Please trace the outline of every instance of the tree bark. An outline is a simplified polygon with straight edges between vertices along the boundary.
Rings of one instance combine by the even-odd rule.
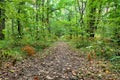
[[[39,24],[40,18],[39,20],[40,16],[39,18],[40,14],[39,15],[40,10],[40,3],[41,1],[40,0],[36,0],[36,29],[35,27],[36,33],[36,40],[39,40],[39,34],[40,36],[39,32],[40,34],[39,26],[40,28]]]
[[[17,20],[18,28],[18,33],[21,38],[21,23],[20,19]],[[20,9],[18,9],[18,14],[20,14]]]
[[[17,19],[18,29],[18,34],[19,38],[22,38],[22,28],[21,19],[19,18]],[[18,14],[21,14],[22,12],[21,6],[26,3],[22,2],[20,2],[18,6],[19,6],[18,10]]]
[[[95,31],[97,28],[96,29],[97,26],[95,24],[96,18],[95,14],[96,16],[96,8],[95,1],[93,0],[89,0],[88,5],[87,5],[89,9],[88,14],[88,21],[87,19],[88,30],[87,31],[89,35],[89,37],[94,37],[95,35]],[[94,5],[94,6],[93,7],[93,5]]]
[[[2,32],[4,28],[5,30],[5,12],[4,8],[0,8],[0,40],[4,40],[5,36],[6,35],[2,33],[4,32]],[[4,3],[4,0],[0,0],[1,3]]]
[[[47,16],[46,20],[49,33],[51,33],[51,30],[49,22],[49,15],[50,11],[49,4],[49,0],[47,0]]]
[[[42,19],[41,17],[42,24],[43,24],[45,20],[43,19],[45,18],[44,13],[44,0],[42,0],[42,5],[41,3],[42,7]]]
[[[12,17],[11,21],[12,25],[12,34],[14,34],[14,19]]]
[[[80,16],[79,21],[80,26],[81,28],[84,24],[83,18],[85,9],[86,7],[86,2],[85,2],[82,0],[81,3],[83,5],[80,5],[80,1],[78,0],[77,1],[77,2],[79,13]]]

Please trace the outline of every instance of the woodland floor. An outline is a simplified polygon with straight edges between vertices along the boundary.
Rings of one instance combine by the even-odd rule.
[[[120,74],[112,72],[109,68],[109,64],[107,64],[107,61],[94,60],[90,62],[87,60],[86,56],[83,52],[79,52],[71,49],[69,45],[67,43],[63,42],[56,42],[54,46],[50,47],[50,48],[45,50],[44,53],[49,53],[49,55],[45,56],[43,57],[45,58],[41,58],[37,55],[37,53],[35,57],[28,57],[25,59],[21,61],[17,61],[17,63],[13,66],[8,67],[10,68],[1,68],[0,71],[0,80],[120,80],[120,78],[117,76],[120,76]]]

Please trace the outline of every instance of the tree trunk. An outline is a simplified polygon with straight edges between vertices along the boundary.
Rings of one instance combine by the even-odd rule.
[[[19,38],[22,38],[22,28],[21,19],[19,18],[17,19],[18,29],[18,34]],[[19,6],[18,10],[18,14],[21,14],[22,12],[21,6],[26,3],[22,2],[20,2],[18,6]]]
[[[3,31],[4,28],[5,30],[5,12],[4,8],[0,8],[0,40],[4,40],[5,36],[2,31]],[[1,3],[4,3],[4,0],[0,0]]]
[[[18,32],[20,38],[21,36],[21,23],[19,18],[17,21],[18,27]],[[20,9],[18,9],[18,14],[20,14]]]
[[[40,36],[39,32],[40,34],[39,25],[39,20],[40,16],[39,18],[40,13],[39,15],[40,9],[40,3],[41,1],[40,0],[36,0],[36,29],[35,27],[36,33],[36,40],[39,40],[39,34]]]
[[[44,13],[44,0],[42,0],[42,5],[41,3],[42,7],[42,18],[41,19],[43,25],[45,20],[43,19],[45,18]]]
[[[77,2],[79,13],[80,17],[79,22],[81,28],[84,24],[83,18],[85,9],[86,7],[86,2],[82,1],[84,0],[81,1],[77,0]],[[81,3],[83,5],[80,5],[80,1]]]
[[[38,23],[39,19],[39,15],[38,12],[39,14],[39,9],[40,5],[38,1],[40,0],[36,0],[36,12],[37,10],[36,15],[36,23]]]
[[[94,34],[96,26],[95,25],[95,17],[94,13],[96,10],[96,8],[92,8],[90,14],[91,12],[89,24],[90,28],[90,37],[94,37],[95,36],[95,32]]]
[[[49,6],[49,0],[47,0],[47,16],[46,20],[49,33],[51,33],[51,30],[49,22],[49,15],[50,11],[48,10],[50,9]]]
[[[95,17],[96,13],[96,4],[95,6],[96,2],[95,4],[96,1],[92,0],[89,0],[88,3],[87,7],[89,8],[88,13],[88,18],[87,16],[88,20],[87,19],[88,30],[87,31],[89,35],[89,37],[94,37],[95,35],[95,31],[97,28],[96,24],[95,26],[96,19],[96,15]],[[93,7],[93,5],[94,5],[94,6]]]
[[[14,34],[14,19],[13,18],[11,19],[12,25],[12,34]]]

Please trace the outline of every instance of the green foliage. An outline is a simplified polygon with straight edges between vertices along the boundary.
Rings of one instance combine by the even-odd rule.
[[[74,42],[76,48],[84,48],[90,45],[90,41],[86,38],[80,37],[81,38],[77,38],[72,41],[73,42]]]
[[[118,44],[117,46],[116,43],[110,41],[113,41],[105,38],[99,38],[101,37],[97,38],[85,38],[79,37],[81,38],[76,38],[75,40],[75,38],[71,40],[72,45],[74,45],[74,47],[75,47],[82,50],[86,52],[94,51],[96,53],[97,57],[98,58],[99,58],[103,59],[104,57],[104,59],[109,61],[113,64],[115,65],[113,67],[114,71],[120,72],[119,69],[120,69],[119,65],[120,66],[119,64],[120,62],[119,63],[120,59],[119,55],[120,57],[120,52]]]
[[[113,67],[114,71],[116,71],[120,73],[120,56],[114,56],[110,59],[111,61],[114,66]]]

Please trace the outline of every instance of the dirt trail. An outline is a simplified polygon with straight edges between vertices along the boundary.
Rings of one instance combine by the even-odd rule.
[[[100,61],[93,61],[91,65],[90,62],[88,62],[85,56],[81,55],[76,52],[71,50],[68,45],[64,42],[57,42],[54,47],[51,48],[46,51],[47,52],[51,53],[51,54],[41,59],[38,57],[28,58],[22,61],[23,62],[18,62],[14,65],[16,66],[11,66],[10,68],[6,69],[0,70],[0,80],[120,80],[120,78],[118,78],[118,74],[111,73],[110,71],[106,72],[106,67],[102,65],[100,65]]]

